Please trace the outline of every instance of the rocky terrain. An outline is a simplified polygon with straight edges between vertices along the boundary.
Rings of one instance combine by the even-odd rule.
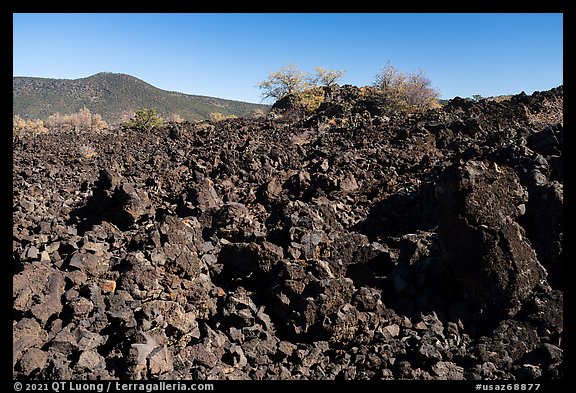
[[[393,379],[549,380],[563,377],[563,296],[561,287],[563,230],[563,88],[517,96],[502,102],[453,99],[443,108],[412,116],[390,115],[372,91],[345,85],[328,90],[326,101],[312,113],[297,114],[289,98],[279,101],[265,118],[174,124],[147,132],[116,130],[100,134],[63,133],[24,137],[13,142],[13,378],[57,379]]]

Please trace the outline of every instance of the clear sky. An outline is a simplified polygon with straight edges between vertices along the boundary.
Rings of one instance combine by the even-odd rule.
[[[255,85],[286,64],[295,64],[305,71],[313,71],[315,66],[347,71],[340,84],[371,85],[377,73],[388,63],[405,72],[415,72],[421,67],[444,98],[514,94],[524,91],[529,94],[536,90],[546,90],[563,84],[563,14],[553,14],[258,14],[46,14],[13,14],[13,75],[72,79],[86,77],[102,71],[131,74],[161,89],[252,102],[261,102],[261,92]]]

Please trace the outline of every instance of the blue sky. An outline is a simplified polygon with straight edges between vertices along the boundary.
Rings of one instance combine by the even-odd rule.
[[[46,14],[13,14],[13,75],[74,79],[105,71],[131,74],[161,89],[253,102],[261,102],[261,92],[255,85],[286,64],[295,64],[305,71],[313,71],[315,66],[347,71],[340,84],[371,85],[376,75],[388,62],[404,72],[415,72],[421,67],[444,98],[499,95],[550,89],[563,83],[563,14],[254,14]]]

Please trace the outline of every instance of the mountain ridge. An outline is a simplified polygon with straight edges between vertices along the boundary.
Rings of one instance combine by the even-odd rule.
[[[128,74],[121,73],[101,72],[87,77],[75,79],[65,79],[19,76],[13,76],[13,113],[29,119],[44,119],[55,113],[74,113],[84,107],[88,108],[91,112],[101,114],[105,120],[111,123],[117,123],[137,109],[154,107],[161,115],[178,114],[185,120],[191,121],[205,119],[213,112],[219,112],[224,115],[249,116],[258,109],[267,110],[267,105],[258,104],[207,96],[188,94],[160,89],[145,81]]]

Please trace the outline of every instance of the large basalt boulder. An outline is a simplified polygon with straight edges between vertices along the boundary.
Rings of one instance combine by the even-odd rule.
[[[535,253],[526,239],[524,229],[514,220],[523,213],[527,195],[513,170],[487,162],[469,161],[463,165],[455,166],[446,171],[437,184],[436,193],[439,204],[439,222],[438,233],[444,260],[461,284],[465,286],[473,299],[487,316],[495,317],[506,315],[511,316],[516,313],[535,287],[546,278],[546,271],[538,261]]]

